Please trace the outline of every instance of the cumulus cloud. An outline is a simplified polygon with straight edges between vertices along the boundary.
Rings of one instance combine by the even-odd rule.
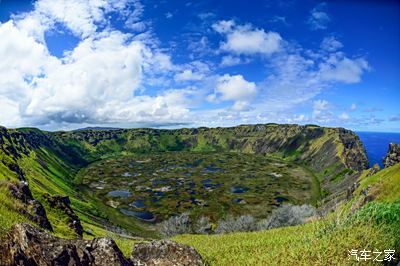
[[[125,44],[127,36],[118,32],[112,32],[109,36],[99,39],[95,39],[87,38],[78,45],[68,57],[64,58],[64,63],[57,62],[52,68],[47,71],[45,76],[36,78],[36,88],[33,90],[30,104],[26,107],[26,114],[32,116],[45,116],[60,113],[67,114],[73,110],[68,117],[88,119],[97,112],[96,107],[104,105],[108,102],[119,101],[125,101],[130,98],[139,85],[141,80],[141,66],[143,59],[142,51],[143,47],[139,42],[133,42]],[[80,117],[75,117],[76,113]]]
[[[218,82],[216,88],[217,92],[221,94],[221,99],[224,100],[247,101],[256,95],[256,86],[254,82],[250,82],[244,79],[242,75],[237,75],[231,76],[226,74],[223,76],[218,78]]]
[[[0,104],[1,108],[0,117],[1,125],[3,126],[10,127],[14,127],[23,126],[19,112],[19,102],[16,100],[12,100],[9,98],[0,95]]]
[[[363,74],[371,68],[365,58],[347,58],[340,50],[343,44],[330,36],[322,41],[321,49],[310,53],[299,46],[283,40],[280,35],[248,24],[239,25],[233,20],[220,21],[212,25],[213,30],[224,36],[218,50],[208,54],[221,55],[220,62],[199,58],[187,63],[175,64],[170,51],[163,49],[151,30],[146,30],[148,24],[142,20],[144,6],[137,0],[110,1],[58,0],[37,0],[32,11],[14,16],[12,20],[0,25],[0,104],[3,111],[0,115],[0,123],[9,126],[46,126],[51,125],[55,128],[66,127],[70,124],[101,125],[107,124],[142,125],[172,125],[194,123],[198,125],[219,125],[261,122],[299,122],[338,120],[338,116],[329,112],[330,105],[324,100],[312,101],[322,91],[337,83],[353,83],[360,82]],[[53,56],[48,50],[44,37],[46,33],[57,30],[60,25],[80,40],[76,46],[59,57]],[[257,83],[248,80],[240,73],[225,74],[220,68],[249,62],[257,56],[265,67],[261,70],[266,74],[265,79]],[[314,113],[309,115],[288,114],[292,107],[311,102]],[[111,13],[131,29],[128,34],[114,28],[109,19]],[[197,48],[212,47],[211,40],[201,35]],[[75,9],[79,9],[75,15],[70,11]],[[207,109],[196,108],[206,105]],[[140,30],[146,32],[131,33]]]
[[[188,92],[184,90],[165,90],[154,96],[137,95],[143,88],[143,79],[169,71],[174,67],[169,56],[159,51],[156,46],[147,44],[152,40],[144,41],[133,36],[111,28],[102,26],[106,21],[106,15],[112,11],[129,20],[138,21],[132,18],[140,15],[142,10],[129,12],[130,5],[138,7],[139,1],[81,1],[77,0],[65,1],[40,0],[35,3],[33,11],[15,16],[13,21],[0,24],[0,79],[0,103],[5,113],[0,116],[0,122],[8,126],[25,125],[44,125],[62,123],[91,123],[95,124],[114,123],[157,123],[161,124],[182,123],[188,119],[187,101],[183,101]],[[60,59],[50,54],[43,39],[44,32],[53,30],[58,22],[80,38],[79,44]]]
[[[259,29],[255,28],[248,24],[244,25],[238,25],[232,20],[227,21],[220,21],[214,24],[213,25],[213,29],[218,32],[224,35],[226,39],[226,42],[221,43],[220,48],[223,51],[232,52],[238,54],[244,54],[248,55],[255,54],[260,54],[269,55],[276,52],[280,49],[282,39],[280,35],[276,32],[267,32],[263,29]]]
[[[64,0],[39,0],[34,3],[34,11],[14,16],[18,26],[21,30],[35,35],[38,39],[43,39],[43,33],[47,30],[51,29],[57,23],[62,24],[74,34],[83,38],[93,35],[98,29],[98,28],[107,24],[107,19],[106,14],[113,12],[117,12],[129,22],[138,20],[143,11],[143,7],[139,1],[135,0],[116,0],[100,1]]]
[[[328,14],[324,11],[326,7],[326,3],[320,3],[310,11],[310,14],[308,19],[307,22],[312,30],[322,30],[327,28],[327,24],[330,22],[330,18]]]
[[[256,83],[245,80],[242,75],[232,75],[226,74],[218,77],[216,81],[215,89],[213,94],[208,95],[208,100],[212,102],[225,101],[234,101],[232,108],[238,110],[243,110],[248,108],[249,102],[257,93]]]

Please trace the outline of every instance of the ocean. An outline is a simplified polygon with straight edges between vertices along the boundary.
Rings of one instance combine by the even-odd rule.
[[[383,160],[387,152],[389,147],[389,143],[395,143],[400,144],[400,133],[373,132],[356,132],[360,138],[363,143],[366,150],[370,165],[371,166],[377,163],[383,168]]]

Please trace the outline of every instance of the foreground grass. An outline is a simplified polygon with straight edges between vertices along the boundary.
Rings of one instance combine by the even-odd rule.
[[[368,225],[355,225],[336,229],[330,232],[325,232],[329,225],[324,222],[320,221],[299,226],[282,228],[258,232],[242,233],[235,233],[223,235],[183,235],[175,237],[174,240],[185,244],[191,245],[198,250],[205,260],[211,265],[331,265],[350,265],[354,263],[354,260],[349,260],[348,251],[352,249],[381,250],[390,249],[394,248],[395,237],[384,228],[373,227]]]

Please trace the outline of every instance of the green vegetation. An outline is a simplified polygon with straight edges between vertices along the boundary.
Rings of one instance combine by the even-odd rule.
[[[0,235],[1,237],[1,232],[4,232],[10,228],[14,223],[21,222],[29,222],[29,220],[23,215],[18,212],[18,210],[21,206],[17,200],[9,196],[6,185],[1,180],[0,182]]]
[[[381,228],[366,224],[343,226],[338,226],[326,232],[326,228],[332,227],[333,221],[318,221],[303,225],[291,227],[286,227],[259,232],[241,233],[234,233],[222,235],[181,235],[173,238],[173,240],[190,245],[197,249],[210,265],[331,265],[346,265],[354,263],[348,258],[348,252],[352,249],[380,250],[391,249],[395,247],[396,236],[392,235],[386,228]]]
[[[374,175],[368,177],[360,176],[360,185],[356,191],[354,195],[359,195],[361,191],[365,189],[369,186],[371,186],[371,194],[374,195],[376,201],[386,201],[393,202],[400,199],[400,164],[397,164],[389,168],[384,169],[380,171]]]
[[[292,202],[296,204],[310,203],[320,196],[317,188],[318,184],[313,184],[316,180],[309,171],[298,165],[277,159],[254,154],[228,153],[170,152],[120,156],[105,159],[93,164],[80,173],[77,180],[81,186],[80,190],[89,193],[95,198],[101,199],[104,205],[108,205],[112,212],[123,210],[130,210],[138,212],[151,212],[159,222],[173,215],[189,211],[192,217],[208,216],[214,222],[227,214],[239,215],[244,214],[249,214],[255,217],[264,218],[275,208],[285,202]]]
[[[348,259],[348,251],[352,249],[361,250],[384,250],[393,249],[398,251],[400,247],[400,199],[397,188],[400,172],[400,163],[366,178],[361,175],[361,185],[354,193],[354,197],[349,203],[338,208],[335,212],[320,220],[312,221],[303,225],[291,227],[286,227],[259,232],[241,233],[234,233],[223,235],[182,235],[172,238],[177,241],[194,246],[211,265],[345,265],[356,263]],[[354,213],[350,212],[350,206],[362,196],[359,192],[369,186],[378,201],[370,202]],[[377,261],[375,265],[381,265]],[[372,260],[367,263],[373,264]]]
[[[162,130],[152,129],[111,130],[89,130],[73,132],[45,132],[34,129],[7,130],[0,127],[0,237],[15,223],[22,221],[31,222],[21,210],[25,207],[20,201],[10,196],[8,186],[26,180],[33,195],[44,207],[56,235],[66,238],[75,238],[78,234],[70,227],[66,213],[50,206],[47,197],[56,195],[69,196],[71,207],[80,219],[84,230],[83,237],[87,239],[100,236],[109,236],[115,239],[125,255],[129,255],[135,243],[150,238],[159,238],[156,223],[174,215],[188,212],[193,221],[202,217],[211,218],[206,224],[216,229],[220,220],[232,216],[250,215],[248,220],[268,218],[272,210],[287,202],[295,204],[307,203],[320,206],[320,200],[328,196],[332,199],[345,193],[344,187],[365,169],[367,161],[362,145],[352,132],[341,129],[306,126],[266,124],[250,126],[246,125],[232,128]],[[363,172],[350,200],[340,205],[335,212],[321,219],[314,219],[303,225],[253,232],[233,233],[217,235],[177,235],[174,240],[194,246],[211,265],[298,265],[339,265],[348,264],[348,249],[399,249],[400,163],[371,176]]]

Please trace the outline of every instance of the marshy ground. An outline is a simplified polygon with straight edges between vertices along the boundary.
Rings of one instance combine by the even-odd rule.
[[[261,218],[267,216],[271,210],[277,207],[284,202],[291,202],[297,204],[313,202],[318,195],[315,189],[315,178],[311,172],[299,165],[275,158],[252,154],[232,153],[165,152],[159,153],[111,157],[92,164],[81,172],[78,179],[84,191],[103,202],[105,206],[113,209],[128,218],[133,217],[147,223],[159,222],[173,215],[188,212],[195,217],[206,216],[215,221],[227,214],[239,215],[248,214]]]

